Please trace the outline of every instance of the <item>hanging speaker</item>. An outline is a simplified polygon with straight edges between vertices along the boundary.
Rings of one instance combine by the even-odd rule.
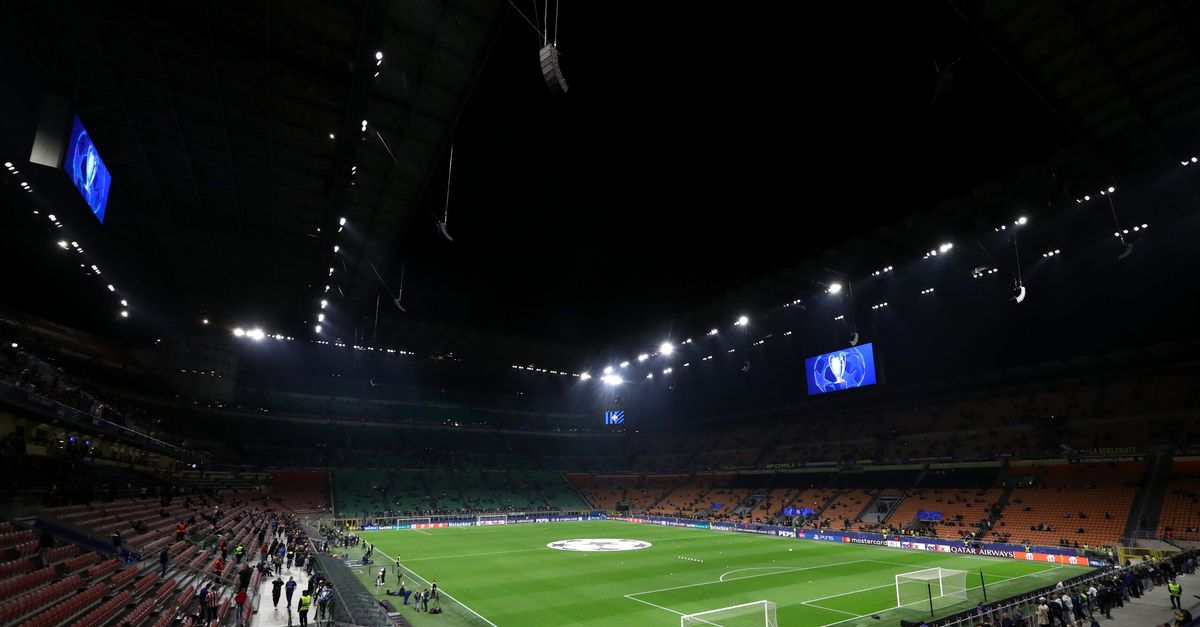
[[[563,74],[559,58],[559,52],[553,44],[547,44],[540,50],[539,55],[543,76],[551,92],[555,94],[565,94],[568,90],[568,86]]]

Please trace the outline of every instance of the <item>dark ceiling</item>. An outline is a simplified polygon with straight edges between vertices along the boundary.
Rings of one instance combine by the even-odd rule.
[[[900,271],[887,289],[906,294],[928,284],[968,281],[971,268],[1001,263],[1012,248],[991,229],[1022,213],[1037,214],[1028,254],[1111,235],[1112,217],[1100,210],[1080,214],[1075,198],[1109,185],[1161,185],[1163,173],[1192,153],[1200,120],[1200,7],[1182,2],[968,1],[810,6],[802,19],[762,11],[709,13],[656,5],[618,10],[608,3],[568,4],[557,23],[570,93],[554,98],[539,75],[533,3],[346,1],[325,3],[41,3],[18,6],[5,41],[15,54],[9,74],[26,120],[34,119],[41,90],[65,94],[78,108],[115,176],[108,223],[78,225],[158,326],[185,330],[205,316],[224,326],[255,325],[310,339],[320,298],[330,300],[323,336],[503,363],[531,361],[571,369],[601,354],[633,354],[657,338],[695,334],[742,311],[760,313],[795,299],[810,300],[832,279],[869,279],[872,271],[891,264]],[[17,303],[46,315],[94,315],[81,301],[74,264],[34,269]],[[965,251],[938,275],[909,271],[930,246],[949,239]],[[20,254],[50,254],[14,219],[4,244]],[[450,243],[434,227],[444,208],[450,143],[455,153],[449,205]],[[1137,207],[1139,218],[1166,225],[1182,211],[1174,206]],[[1173,194],[1196,198],[1192,180],[1172,178]],[[405,314],[390,305],[403,270]],[[875,301],[865,280],[857,309]]]

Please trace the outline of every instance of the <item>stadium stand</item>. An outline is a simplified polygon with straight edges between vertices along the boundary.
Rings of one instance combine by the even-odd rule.
[[[1158,519],[1157,534],[1181,540],[1192,541],[1200,541],[1200,460],[1176,460],[1172,468],[1172,474],[1165,488],[1164,500]]]

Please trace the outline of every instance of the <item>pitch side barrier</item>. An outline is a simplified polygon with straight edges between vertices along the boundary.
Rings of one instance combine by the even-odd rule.
[[[411,522],[401,521],[391,524],[369,524],[361,527],[361,531],[420,529],[466,527],[486,525],[561,522],[575,522],[597,520],[606,520],[610,518],[602,512],[589,512],[548,514],[536,513],[514,513],[508,514],[506,519],[491,519],[481,523],[474,516],[470,517],[455,516],[449,517],[432,517],[426,522]]]
[[[965,554],[1058,564],[1102,567],[1111,563],[1097,555],[1084,555],[1082,551],[1063,547],[1028,547],[1009,544],[954,541],[954,540],[861,532],[825,531],[802,528],[770,525],[755,525],[740,523],[714,522],[658,517],[610,517],[611,520],[667,526],[706,529],[715,531],[749,533],[807,540],[881,546],[900,549]]]

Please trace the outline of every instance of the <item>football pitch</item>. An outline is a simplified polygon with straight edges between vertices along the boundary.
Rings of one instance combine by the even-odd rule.
[[[364,539],[376,546],[376,565],[354,569],[371,592],[379,566],[389,566],[386,581],[377,598],[390,600],[415,627],[444,626],[550,627],[563,625],[610,626],[678,626],[682,615],[762,600],[777,603],[779,624],[788,627],[838,625],[898,625],[900,620],[928,617],[928,612],[896,607],[895,575],[935,567],[967,571],[968,601],[938,611],[939,616],[970,607],[983,600],[982,573],[988,599],[995,600],[1061,581],[1086,572],[1089,568],[955,554],[918,551],[610,521],[592,521],[363,532]],[[397,558],[408,590],[435,580],[443,593],[441,614],[424,614],[383,593],[397,588],[392,558]],[[629,540],[633,543],[581,542],[563,545],[569,540]],[[614,551],[644,544],[649,547]]]

